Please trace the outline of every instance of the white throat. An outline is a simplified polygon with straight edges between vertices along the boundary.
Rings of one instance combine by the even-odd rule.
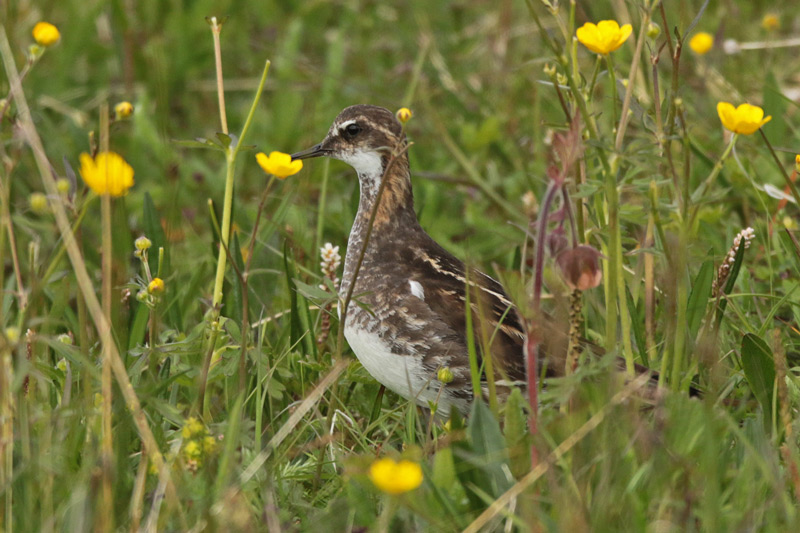
[[[381,157],[377,152],[369,151],[356,151],[342,154],[338,158],[351,166],[356,170],[362,187],[368,187],[369,190],[363,192],[377,192],[382,177],[383,169]]]

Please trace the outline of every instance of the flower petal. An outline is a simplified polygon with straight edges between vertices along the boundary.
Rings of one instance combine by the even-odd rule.
[[[732,104],[727,102],[718,102],[717,107],[718,115],[723,126],[730,131],[735,131],[736,125],[735,114],[736,110]]]
[[[620,28],[619,33],[617,40],[617,45],[615,49],[619,48],[623,44],[627,41],[632,32],[632,24],[625,24]]]

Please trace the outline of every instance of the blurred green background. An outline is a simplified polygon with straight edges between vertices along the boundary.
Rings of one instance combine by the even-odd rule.
[[[134,167],[136,184],[114,207],[116,334],[158,439],[166,451],[177,439],[195,396],[194,382],[201,359],[203,320],[211,295],[217,249],[207,201],[211,199],[220,217],[226,164],[219,152],[182,148],[172,141],[214,137],[220,129],[209,15],[225,19],[221,39],[228,122],[232,134],[241,130],[266,60],[272,61],[268,81],[246,144],[291,153],[318,143],[341,108],[359,103],[412,108],[415,117],[407,124],[416,207],[423,227],[448,250],[500,278],[519,302],[525,295],[517,274],[527,221],[536,212],[521,199],[529,190],[539,199],[545,189],[553,133],[565,130],[564,114],[544,68],[554,61],[523,0],[379,1],[16,0],[0,4],[0,15],[21,69],[36,21],[55,23],[63,34],[22,83],[55,174],[75,177],[79,154],[90,150],[90,134],[98,130],[100,104],[128,100],[136,107],[132,118],[112,125],[111,146]],[[622,239],[634,326],[643,322],[642,270],[651,181],[663,191],[656,208],[668,233],[655,245],[658,347],[673,333],[676,275],[695,282],[703,261],[721,262],[739,230],[756,227],[757,241],[748,254],[715,352],[722,374],[709,377],[703,366],[688,367],[713,392],[703,404],[676,395],[651,413],[626,405],[554,471],[537,502],[545,529],[644,530],[745,530],[796,525],[795,491],[785,477],[779,423],[761,410],[743,377],[739,348],[743,334],[778,330],[792,369],[798,363],[797,257],[780,228],[797,229],[797,205],[781,210],[764,186],[784,189],[784,178],[758,135],[741,137],[712,189],[696,202],[700,211],[687,242],[685,271],[675,274],[665,256],[676,252],[677,194],[654,139],[654,70],[646,59],[662,45],[665,31],[685,33],[704,2],[679,0],[664,5],[669,27],[656,17],[661,35],[645,42],[622,158],[627,172],[620,180]],[[274,183],[257,236],[251,281],[250,318],[275,317],[253,348],[253,369],[269,369],[261,405],[248,395],[243,408],[241,446],[231,471],[239,472],[286,420],[291,409],[330,368],[331,339],[319,352],[308,337],[299,342],[294,326],[319,327],[319,314],[301,294],[296,302],[286,276],[313,285],[319,284],[319,247],[329,240],[343,252],[358,200],[358,182],[350,166],[313,159],[299,175]],[[663,48],[657,65],[662,99],[675,76],[685,115],[673,144],[677,164],[693,190],[708,176],[728,141],[715,110],[718,101],[759,103],[773,119],[763,128],[790,173],[799,147],[800,56],[796,48],[770,45],[800,34],[796,2],[711,1],[695,29],[714,34],[715,48],[701,57],[684,48],[678,73]],[[330,520],[374,526],[381,501],[364,479],[364,462],[379,450],[410,448],[425,463],[431,434],[406,404],[387,392],[377,425],[369,425],[379,385],[354,363],[339,384],[341,409],[335,444],[328,448],[325,408],[313,412],[268,462],[255,481],[225,501],[229,514],[243,510],[252,531],[267,509],[281,508],[280,523],[311,529],[318,511]],[[82,524],[81,509],[96,509],[97,431],[80,429],[86,419],[97,421],[89,396],[97,387],[91,379],[80,384],[86,396],[74,410],[58,411],[65,378],[53,368],[62,353],[40,345],[39,404],[24,404],[21,383],[15,390],[23,422],[17,428],[15,520],[42,515],[67,528]],[[59,245],[52,215],[32,212],[28,196],[43,189],[30,152],[10,125],[17,109],[12,105],[0,131],[10,183],[10,207],[23,267],[35,280]],[[168,256],[160,355],[173,362],[154,377],[144,372],[145,332],[136,315],[147,315],[135,301],[116,301],[140,267],[132,255],[134,239],[145,232]],[[25,320],[14,314],[12,262],[7,257],[3,329],[19,321],[46,339],[79,329],[75,287],[67,261],[38,297]],[[615,388],[569,380],[545,392],[540,448],[550,450],[606,404]],[[453,472],[440,469],[437,455],[427,492],[404,507],[399,528],[464,527],[481,509],[475,497],[467,505]],[[227,436],[233,421],[241,295],[229,266],[223,316],[228,317],[212,381],[211,433]],[[115,515],[125,519],[141,447],[122,401],[115,401]],[[235,244],[247,244],[266,180],[251,151],[239,158],[234,201]],[[191,524],[208,519],[220,493],[208,488],[228,474],[211,468],[177,481]],[[612,18],[639,27],[640,2],[577,2],[576,23]],[[607,237],[595,200],[602,191],[597,162],[589,155],[589,180],[577,193],[587,203],[587,242],[599,246]],[[94,204],[81,227],[83,250],[99,288],[100,207]],[[600,287],[584,295],[587,338],[603,343],[604,297]],[[601,73],[593,105],[606,144],[612,144],[607,76]],[[634,52],[634,37],[613,55],[620,75],[627,75]],[[550,36],[561,39],[558,26],[539,0],[531,2]],[[580,78],[590,79],[596,57],[578,46]],[[789,379],[792,418],[799,398],[795,368]],[[451,516],[434,506],[453,485]],[[703,350],[687,344],[687,362],[699,366]],[[547,286],[561,304],[558,276],[548,271]],[[730,55],[722,45],[729,39],[752,48]],[[215,523],[248,530],[223,512]],[[778,16],[777,28],[765,28],[761,21],[768,12]],[[641,331],[633,331],[637,357],[644,351]],[[571,416],[564,412],[572,393],[579,397]],[[78,176],[76,201],[79,205],[87,193]],[[98,355],[94,337],[85,354]],[[0,94],[10,89],[3,73]],[[51,458],[48,446],[64,448]]]

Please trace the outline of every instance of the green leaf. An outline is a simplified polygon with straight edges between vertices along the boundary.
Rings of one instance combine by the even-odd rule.
[[[508,451],[511,471],[515,478],[519,479],[530,470],[530,458],[529,447],[527,446],[529,433],[527,427],[525,409],[526,402],[519,389],[514,388],[506,401],[505,408],[504,432],[506,445]]]
[[[636,305],[630,290],[626,289],[626,296],[629,310],[632,315],[631,327],[638,350],[644,364],[647,365],[648,361],[647,355],[643,311],[642,309],[643,305]]]
[[[132,324],[128,341],[128,346],[129,350],[144,344],[144,339],[149,319],[149,308],[143,304],[139,304],[137,307]]]
[[[769,71],[764,82],[762,103],[765,110],[773,117],[772,120],[763,126],[765,132],[771,138],[776,138],[780,139],[785,138],[787,131],[785,116],[787,112],[787,100],[781,91],[780,86],[773,71]]]
[[[195,140],[171,140],[172,143],[180,147],[197,149],[195,148],[210,149],[224,152],[226,148],[214,141],[202,138],[198,138]]]
[[[239,442],[241,422],[241,413],[246,391],[241,391],[227,417],[228,422],[225,434],[224,443],[224,448],[219,460],[219,467],[214,489],[215,499],[213,500],[218,501],[223,491],[226,487],[230,476],[235,469],[233,464],[235,452],[239,446]]]
[[[233,140],[232,136],[221,132],[219,132],[215,134],[217,138],[220,142],[225,148],[229,148],[232,144]]]
[[[297,288],[298,292],[306,298],[319,302],[328,302],[337,297],[330,292],[322,289],[317,286],[313,286],[302,282],[296,279],[294,282]]]
[[[469,424],[467,431],[474,453],[473,464],[483,472],[489,483],[488,485],[479,485],[482,490],[497,498],[510,488],[511,483],[503,468],[508,462],[506,445],[498,422],[489,408],[482,400],[476,399],[473,403]]]
[[[772,404],[773,392],[775,380],[775,368],[771,350],[765,341],[756,335],[749,333],[742,338],[741,353],[742,365],[746,379],[754,395],[760,403],[765,414],[765,422],[771,426]]]
[[[688,300],[687,311],[687,319],[689,330],[690,338],[694,339],[696,336],[706,309],[711,292],[714,273],[714,263],[711,261],[707,261],[702,264],[692,286],[691,293]]]
[[[779,232],[780,238],[783,245],[786,249],[794,253],[794,257],[797,261],[796,267],[800,273],[800,243],[795,237],[788,229],[784,228],[784,231]]]
[[[242,318],[243,288],[238,275],[234,270],[234,266],[240,272],[244,272],[244,262],[241,251],[241,247],[237,231],[233,232],[232,239],[229,239],[229,249],[231,260],[233,264],[231,268],[234,279],[230,286],[231,290],[228,295],[230,305],[226,307],[226,315],[241,323]]]
[[[290,299],[290,345],[294,346],[299,342],[303,335],[298,308],[298,294],[294,278],[296,274],[296,270],[291,255],[289,244],[285,241],[283,254],[284,262],[284,270],[287,282],[287,287]]]

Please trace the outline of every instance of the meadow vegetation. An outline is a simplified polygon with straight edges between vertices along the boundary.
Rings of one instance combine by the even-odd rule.
[[[20,0],[0,5],[0,267],[0,531],[585,531],[788,531],[800,527],[800,336],[799,53],[800,18],[792,2],[710,2],[503,0],[495,2],[266,1],[120,2]],[[540,381],[537,406],[517,392],[504,404],[475,402],[469,417],[444,420],[381,388],[356,361],[340,334],[334,290],[358,198],[357,177],[344,163],[312,160],[300,171],[270,152],[293,153],[319,142],[340,109],[358,102],[414,111],[406,125],[417,213],[424,228],[452,253],[500,280],[530,323],[568,331],[599,348],[548,354],[547,364],[568,367],[564,377]],[[581,254],[574,264],[556,260],[557,251],[579,244],[600,251],[600,272]],[[635,363],[658,371],[658,388],[631,371]]]

